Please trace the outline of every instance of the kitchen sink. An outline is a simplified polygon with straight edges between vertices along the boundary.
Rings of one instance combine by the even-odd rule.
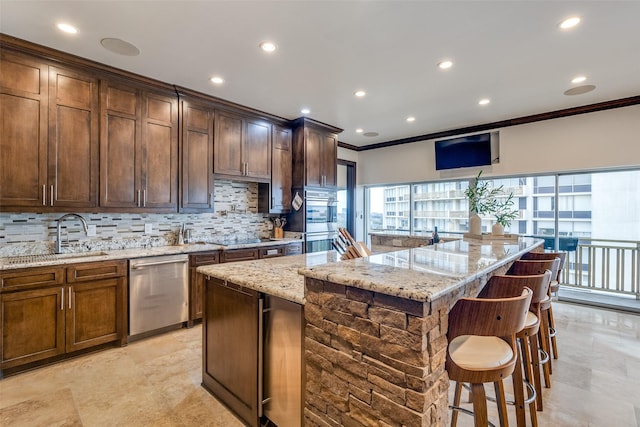
[[[36,263],[38,262],[53,261],[61,259],[83,258],[100,256],[107,255],[107,252],[99,251],[94,251],[92,252],[69,253],[57,254],[40,254],[16,256],[7,257],[6,260],[8,264]]]

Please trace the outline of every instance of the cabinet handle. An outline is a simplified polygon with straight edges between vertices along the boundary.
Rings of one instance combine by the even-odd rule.
[[[258,418],[262,417],[263,413],[263,381],[264,369],[263,365],[264,361],[264,322],[264,298],[259,298],[258,301],[258,372]]]
[[[46,206],[46,186],[44,183],[42,186],[42,205],[45,206]]]
[[[73,288],[69,287],[68,292],[68,308],[71,309],[72,307],[72,289]]]
[[[137,191],[137,200],[136,204],[139,208],[141,205],[141,191],[139,188]]]
[[[143,196],[143,207],[146,207],[146,189],[144,189],[142,190]]]
[[[51,185],[50,188],[50,206],[54,206],[54,185]]]
[[[214,198],[214,194],[212,191],[209,195],[209,207],[212,207],[213,205]]]
[[[61,288],[61,311],[65,310],[64,309],[64,303],[65,297],[64,293],[64,288],[65,287]]]

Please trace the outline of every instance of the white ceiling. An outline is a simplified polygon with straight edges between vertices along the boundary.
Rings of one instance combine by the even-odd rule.
[[[173,84],[179,85],[290,119],[301,116],[300,109],[308,106],[311,118],[345,129],[339,140],[358,146],[640,95],[640,1],[222,1],[56,1],[0,0],[0,32]],[[121,56],[105,50],[99,41],[106,37],[122,38],[138,47],[142,53],[137,57]],[[574,85],[569,80],[583,73],[597,89],[584,95],[567,96],[562,93]],[[560,30],[556,24],[570,15],[581,16],[582,23],[571,31]],[[64,34],[55,27],[58,22],[73,24],[80,31],[75,35]],[[257,48],[263,40],[275,41],[279,49],[270,55]],[[446,58],[455,62],[449,71],[441,71],[436,64]],[[225,77],[225,84],[216,87],[208,79],[215,74]],[[379,133],[379,137],[366,137],[355,132],[356,128]],[[357,100],[353,94],[358,88],[367,91],[366,97]],[[483,108],[477,104],[481,97],[490,97],[491,103]],[[404,120],[410,115],[417,119],[411,124]]]

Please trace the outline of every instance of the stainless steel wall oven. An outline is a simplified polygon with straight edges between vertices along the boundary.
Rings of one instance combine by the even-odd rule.
[[[319,191],[306,189],[303,208],[305,217],[305,253],[324,251],[333,249],[331,243],[337,236],[337,192],[328,190]]]

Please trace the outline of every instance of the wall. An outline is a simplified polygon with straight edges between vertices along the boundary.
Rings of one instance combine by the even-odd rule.
[[[640,165],[640,105],[567,117],[500,129],[500,163],[482,168],[485,176],[498,176],[532,174],[547,172],[572,171],[617,168],[622,167],[636,167]],[[470,177],[476,175],[480,168],[445,171],[435,171],[433,140],[419,142],[357,153],[358,165],[358,186]]]
[[[174,244],[176,240],[177,232],[182,224],[192,230],[192,241],[213,242],[223,240],[269,237],[270,225],[267,214],[257,214],[258,187],[256,183],[250,183],[221,180],[216,180],[215,185],[214,213],[190,214],[139,214],[125,213],[121,214],[107,213],[82,214],[89,224],[96,225],[96,237],[86,237],[79,220],[73,219],[65,220],[63,224],[63,239],[69,238],[70,248],[66,251],[80,251],[109,250],[142,247],[164,246]],[[46,214],[32,213],[0,213],[0,257],[26,254],[45,253],[53,249],[56,233],[56,220],[64,213],[50,213]],[[144,233],[145,224],[153,224],[153,231],[149,234]],[[220,211],[229,211],[226,215]],[[232,206],[236,209],[233,213]]]

